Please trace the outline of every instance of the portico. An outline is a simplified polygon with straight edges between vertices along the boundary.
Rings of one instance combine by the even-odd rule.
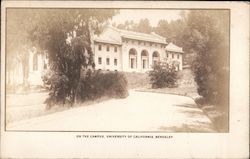
[[[166,48],[168,45],[165,38],[159,35],[154,33],[148,34],[135,32],[124,30],[118,29],[111,26],[107,26],[104,30],[102,34],[94,38],[94,56],[97,69],[104,70],[113,70],[129,72],[145,72],[152,69],[152,65],[159,61],[163,60],[168,58],[168,54],[166,52]],[[178,54],[178,57],[182,55],[177,52],[172,52]],[[111,61],[105,63],[101,61]]]

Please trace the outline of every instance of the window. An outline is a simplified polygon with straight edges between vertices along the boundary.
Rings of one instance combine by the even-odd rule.
[[[98,64],[102,64],[102,58],[100,56],[98,59]]]
[[[44,61],[44,70],[48,69],[47,68],[47,65]]]
[[[153,65],[156,65],[157,64],[157,60],[154,60],[153,63]]]
[[[106,58],[106,65],[109,65],[110,63],[110,59],[108,58]]]
[[[135,68],[135,59],[133,58],[129,59],[131,60],[130,63],[131,66],[130,66],[132,69]]]
[[[38,69],[38,55],[36,54],[34,54],[33,59],[33,71],[39,70]]]
[[[166,56],[168,59],[169,55],[168,52],[166,52]]]
[[[114,47],[114,52],[117,52],[117,46]]]
[[[172,53],[172,58],[174,58],[174,53]]]
[[[107,49],[105,50],[109,51],[110,49],[109,45],[107,45]]]
[[[117,59],[114,59],[114,65],[117,66]]]
[[[98,50],[101,51],[102,49],[102,45],[98,45]]]
[[[177,54],[177,58],[179,59],[179,54]]]
[[[143,59],[143,69],[146,69],[146,61],[147,60]]]

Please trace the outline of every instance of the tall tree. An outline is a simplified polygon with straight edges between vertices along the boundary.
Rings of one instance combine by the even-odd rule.
[[[150,33],[152,32],[152,28],[148,19],[146,18],[147,19],[142,19],[138,22],[140,23],[135,23],[133,20],[129,21],[127,20],[123,23],[125,24],[119,24],[118,23],[117,28],[127,30],[139,32],[144,33]]]
[[[152,28],[148,19],[146,17],[145,19],[141,19],[137,25],[135,26],[133,30],[138,32],[147,33],[151,33],[152,32]]]
[[[198,93],[205,98],[207,102],[215,104],[219,106],[223,109],[228,109],[228,99],[229,69],[229,12],[222,10],[217,11],[213,10],[193,10],[188,14],[187,19],[187,30],[183,36],[185,48],[196,53],[196,58],[193,64],[193,68],[195,76],[195,80],[198,86]]]
[[[92,43],[92,34],[97,34],[101,32],[103,24],[118,11],[110,9],[109,10],[105,9],[23,9],[21,10],[14,10],[10,13],[8,18],[13,20],[7,26],[12,30],[6,34],[8,34],[9,49],[11,50],[15,49],[19,51],[20,49],[14,47],[19,46],[24,46],[29,43],[23,40],[28,38],[30,46],[34,45],[37,49],[47,50],[49,54],[50,67],[53,72],[51,81],[58,84],[58,80],[63,79],[64,83],[62,86],[58,85],[61,90],[63,86],[63,95],[61,100],[63,104],[68,97],[72,104],[75,100],[75,94],[81,72],[81,68],[85,68],[88,66],[94,67],[93,54],[91,45]],[[14,28],[25,22],[22,28]],[[13,39],[17,41],[14,43],[9,42]],[[27,17],[29,21],[26,21]]]
[[[67,86],[66,93],[63,99],[63,102],[68,96],[71,103],[74,103],[76,98],[76,91],[79,81],[81,73],[81,68],[87,68],[87,66],[95,66],[93,58],[93,53],[91,45],[92,43],[92,38],[91,34],[95,33],[97,34],[101,32],[102,25],[107,19],[112,17],[115,13],[115,10],[93,9],[61,9],[59,10],[48,10],[47,13],[49,17],[53,16],[53,20],[49,19],[43,19],[47,25],[43,26],[39,25],[35,32],[37,32],[42,36],[38,36],[34,37],[39,41],[39,44],[44,43],[43,47],[49,51],[49,58],[52,65],[52,69],[56,72],[65,76],[66,76],[67,80],[66,84]],[[44,37],[48,37],[46,41],[44,41]],[[46,31],[41,34],[40,30]],[[70,39],[67,42],[66,39]]]
[[[169,22],[166,20],[161,20],[159,21],[157,26],[154,29],[154,31],[160,35],[161,35],[166,38],[167,42],[172,42],[180,46],[183,46],[183,41],[182,37],[186,29],[186,24],[184,19],[176,19],[178,20],[173,20],[170,22]]]

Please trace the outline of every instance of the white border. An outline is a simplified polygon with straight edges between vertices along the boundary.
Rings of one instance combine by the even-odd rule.
[[[87,2],[73,1],[61,2],[63,1],[26,1],[28,2],[2,1],[1,34],[1,100],[1,157],[4,158],[89,158],[248,158],[249,154],[249,61],[249,3],[239,2],[159,2],[152,1],[148,2],[102,1]],[[73,7],[82,8],[141,8],[205,8],[209,9],[216,8],[223,8],[231,10],[231,32],[230,55],[230,133],[167,133],[167,135],[172,135],[173,139],[162,139],[158,140],[152,139],[76,139],[74,135],[81,134],[92,134],[90,133],[68,132],[35,132],[4,132],[4,95],[4,83],[5,45],[4,40],[5,34],[4,30],[5,12],[5,7],[63,7],[68,8]],[[133,133],[122,133],[129,134],[133,135]],[[110,134],[118,134],[116,133],[107,133]]]

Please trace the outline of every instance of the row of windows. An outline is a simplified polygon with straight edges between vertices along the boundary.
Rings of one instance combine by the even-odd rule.
[[[102,45],[100,43],[98,46],[98,50],[101,51],[102,49]],[[106,51],[110,51],[110,46],[108,45],[106,45]],[[114,46],[114,52],[117,52],[117,46]],[[105,46],[105,45],[104,44],[104,46]]]
[[[132,44],[135,44],[137,42],[138,45],[142,45],[147,46],[145,45],[149,44],[149,46],[156,46],[154,47],[161,46],[159,47],[163,48],[166,46],[164,45],[155,43],[142,41],[133,40],[123,39],[123,43],[129,43],[130,40]]]
[[[166,57],[168,58],[171,54],[173,59],[174,57],[174,53],[170,53],[166,52]],[[180,54],[178,52],[177,57],[178,60],[180,58]]]
[[[102,58],[100,57],[98,57],[98,64],[101,65],[102,63]],[[106,58],[106,65],[110,65],[110,58]],[[118,62],[118,60],[116,59],[114,59],[114,65],[117,66]]]

